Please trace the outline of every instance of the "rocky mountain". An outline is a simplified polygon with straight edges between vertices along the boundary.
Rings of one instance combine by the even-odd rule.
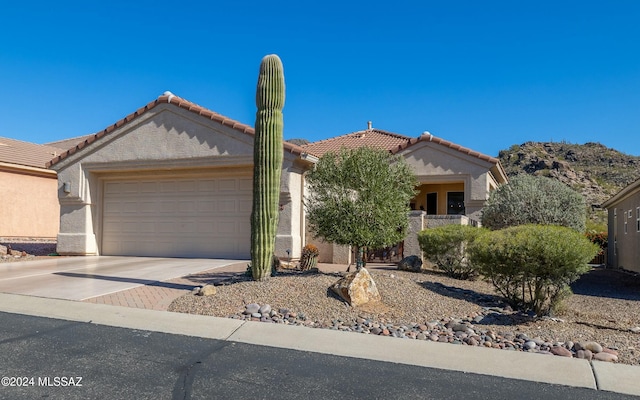
[[[498,156],[508,176],[512,176],[523,173],[546,176],[559,180],[585,196],[587,204],[597,213],[602,203],[623,188],[640,177],[640,157],[628,155],[614,149],[609,148],[599,143],[573,144],[562,142],[527,142],[520,145],[513,145],[508,149],[500,151]],[[602,220],[602,216],[592,219]]]

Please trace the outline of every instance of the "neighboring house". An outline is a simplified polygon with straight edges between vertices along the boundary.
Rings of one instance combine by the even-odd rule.
[[[56,172],[46,169],[46,164],[50,159],[64,150],[54,146],[36,144],[8,138],[0,137],[0,237],[9,238],[55,238],[57,234],[59,225],[59,206],[56,194]]]
[[[420,254],[416,233],[428,226],[434,226],[451,223],[478,225],[481,217],[481,210],[491,191],[501,184],[507,182],[507,176],[498,159],[480,153],[434,136],[426,132],[417,138],[413,138],[373,128],[370,121],[366,130],[355,132],[329,139],[304,145],[304,150],[319,157],[330,151],[338,151],[342,148],[350,149],[367,146],[384,149],[403,157],[413,170],[419,182],[416,195],[410,205],[414,211],[410,216],[409,235],[405,241],[404,255]],[[321,250],[321,262],[349,263],[349,251],[337,246],[317,243]]]
[[[623,189],[601,205],[608,210],[608,237],[607,266],[613,268],[620,268],[640,273],[640,180],[638,180]]]
[[[58,236],[58,253],[72,255],[115,255],[175,257],[250,258],[250,216],[252,205],[252,181],[254,129],[176,96],[166,91],[165,94],[99,133],[87,136],[85,140],[51,160],[49,167],[58,173],[57,193],[60,204],[60,230]],[[276,256],[298,258],[304,243],[303,190],[303,175],[317,159],[298,146],[284,142],[284,157],[281,184],[280,220],[276,241]]]

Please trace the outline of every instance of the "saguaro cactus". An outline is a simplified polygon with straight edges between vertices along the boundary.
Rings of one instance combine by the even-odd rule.
[[[270,276],[279,216],[279,199],[283,152],[283,117],[282,110],[284,106],[285,90],[283,67],[281,61],[277,55],[267,55],[262,60],[259,73],[256,96],[257,111],[255,125],[254,154],[253,203],[251,218],[251,266],[253,280],[264,280]]]

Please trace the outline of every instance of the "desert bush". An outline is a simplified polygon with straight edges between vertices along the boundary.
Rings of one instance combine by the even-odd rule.
[[[463,225],[446,225],[444,226],[426,229],[419,233],[418,240],[425,257],[448,275],[457,279],[469,279],[478,275],[476,268],[467,255],[467,248],[475,239],[485,231],[484,229]]]
[[[549,178],[522,174],[511,178],[509,183],[500,186],[492,192],[483,209],[481,220],[483,226],[493,230],[527,224],[556,225],[569,227],[581,232],[585,232],[586,210],[585,201],[583,196],[561,182]]]
[[[537,315],[549,315],[560,307],[562,300],[570,294],[569,285],[590,269],[587,263],[598,253],[598,246],[592,243],[581,233],[566,227],[543,225],[523,225],[489,232],[477,238],[469,249],[470,258],[484,276],[491,281],[496,289],[512,307],[525,311],[532,311]]]

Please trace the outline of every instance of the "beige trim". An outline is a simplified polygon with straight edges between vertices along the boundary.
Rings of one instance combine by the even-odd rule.
[[[0,170],[8,172],[19,173],[35,176],[54,178],[56,178],[57,175],[56,171],[40,168],[21,165],[2,162],[0,162]]]

